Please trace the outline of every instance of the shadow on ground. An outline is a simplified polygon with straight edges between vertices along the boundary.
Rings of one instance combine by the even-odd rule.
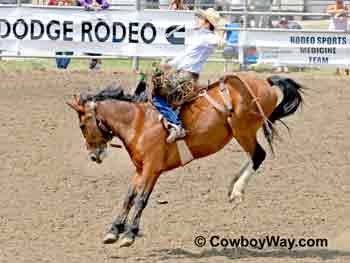
[[[161,260],[164,260],[178,258],[184,258],[193,259],[217,257],[225,257],[232,260],[236,259],[251,258],[284,258],[289,259],[318,258],[322,260],[326,260],[335,259],[338,257],[350,257],[350,251],[341,250],[333,249],[310,249],[296,250],[280,249],[265,251],[267,250],[257,250],[244,248],[226,249],[206,249],[199,253],[195,253],[181,248],[177,248],[175,249],[167,249],[155,250],[147,256],[150,258],[155,257]]]

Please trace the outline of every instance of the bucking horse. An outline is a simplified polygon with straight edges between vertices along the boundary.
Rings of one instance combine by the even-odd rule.
[[[303,101],[302,95],[303,87],[293,79],[276,76],[260,79],[250,72],[227,75],[207,86],[195,100],[182,106],[180,115],[187,133],[184,140],[171,143],[166,142],[167,132],[159,114],[150,102],[138,101],[137,96],[126,95],[119,89],[113,94],[108,91],[103,91],[95,95],[76,95],[67,104],[78,113],[80,128],[85,139],[88,152],[91,160],[97,163],[101,163],[105,156],[106,151],[114,137],[119,138],[130,157],[136,169],[128,188],[121,212],[112,224],[103,241],[105,244],[117,242],[120,247],[129,246],[133,244],[138,234],[141,216],[159,176],[164,172],[183,166],[193,160],[213,154],[220,150],[234,138],[249,156],[249,160],[237,174],[233,175],[230,181],[228,195],[230,202],[241,203],[246,186],[252,175],[260,167],[266,156],[266,152],[257,140],[257,132],[261,127],[272,150],[272,143],[277,134],[274,125],[277,121],[294,113],[301,105]],[[129,213],[134,206],[133,214],[128,221]]]

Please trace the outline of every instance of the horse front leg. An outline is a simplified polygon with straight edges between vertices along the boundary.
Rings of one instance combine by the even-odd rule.
[[[119,235],[126,231],[126,223],[130,210],[134,204],[134,199],[136,195],[136,185],[138,178],[141,175],[138,173],[136,173],[133,178],[128,190],[126,197],[123,203],[122,210],[120,214],[112,224],[111,228],[105,236],[102,243],[109,244],[113,243],[117,241],[119,237]]]
[[[126,231],[121,238],[119,243],[119,247],[126,247],[131,246],[134,242],[137,235],[139,231],[139,226],[141,218],[142,213],[147,204],[149,197],[153,190],[155,184],[160,174],[156,173],[145,173],[141,179],[139,186],[137,189],[137,194],[135,198],[135,203],[134,208],[135,210],[130,222],[127,226]]]

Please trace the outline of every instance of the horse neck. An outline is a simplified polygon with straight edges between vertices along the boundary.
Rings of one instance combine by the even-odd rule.
[[[124,101],[112,100],[107,100],[99,103],[98,113],[104,121],[112,131],[115,136],[122,140],[125,145],[129,145],[131,142],[135,134],[134,128],[134,123],[136,119],[137,109],[138,111],[137,105],[134,103]]]

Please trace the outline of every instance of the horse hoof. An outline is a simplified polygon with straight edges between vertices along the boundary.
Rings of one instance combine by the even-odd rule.
[[[110,232],[106,234],[103,240],[103,243],[106,244],[111,244],[117,241],[118,240],[118,236],[114,233]]]
[[[135,235],[133,233],[129,232],[128,232],[124,234],[121,238],[118,244],[118,245],[120,248],[123,247],[128,247],[132,245],[134,243],[135,239]]]
[[[237,192],[233,191],[230,196],[229,200],[232,204],[233,202],[233,208],[237,207],[239,204],[243,202],[243,193],[239,192]]]

